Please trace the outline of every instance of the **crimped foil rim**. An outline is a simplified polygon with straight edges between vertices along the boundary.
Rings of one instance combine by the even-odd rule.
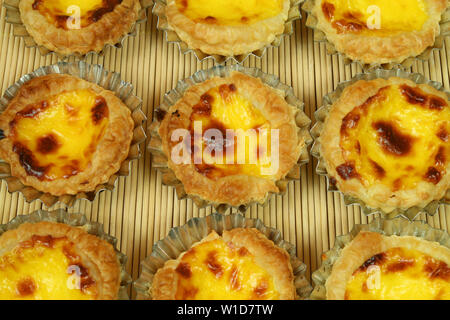
[[[208,59],[213,59],[214,62],[218,64],[223,64],[229,61],[240,64],[246,60],[251,56],[261,59],[269,48],[276,48],[280,46],[282,39],[292,35],[294,31],[294,21],[302,18],[300,8],[300,4],[306,0],[291,0],[291,5],[288,19],[285,23],[285,29],[283,33],[276,36],[275,40],[270,44],[256,51],[240,55],[233,56],[209,55],[197,49],[192,49],[176,35],[176,33],[168,26],[167,19],[164,13],[166,4],[166,0],[154,0],[154,5],[152,11],[153,14],[157,16],[157,29],[163,32],[166,41],[177,45],[180,52],[184,55],[192,52],[198,62],[202,62]]]
[[[276,229],[265,226],[261,220],[245,218],[242,214],[225,215],[215,213],[202,218],[191,218],[185,225],[173,228],[169,232],[167,237],[155,243],[151,254],[141,262],[141,272],[139,277],[134,283],[134,287],[137,293],[136,300],[147,300],[151,299],[149,291],[152,285],[153,278],[156,273],[164,264],[167,260],[177,259],[179,255],[191,248],[193,244],[203,239],[213,230],[222,235],[223,230],[229,230],[237,228],[255,228],[260,231],[277,246],[287,251],[290,256],[294,275],[294,282],[297,294],[299,299],[304,299],[308,297],[312,288],[305,276],[307,267],[296,255],[295,246],[283,240],[280,232]]]
[[[367,224],[363,224],[355,225],[350,233],[337,237],[335,242],[335,246],[329,251],[323,254],[323,261],[321,267],[312,274],[312,279],[315,286],[309,298],[312,300],[326,300],[326,282],[330,275],[334,264],[339,257],[342,250],[347,245],[362,231],[367,231],[376,232],[388,236],[396,235],[397,236],[413,236],[433,242],[437,242],[450,249],[450,235],[446,232],[432,227],[423,221],[409,221],[404,218],[400,217],[395,219],[388,219],[378,218]]]
[[[32,187],[26,186],[21,183],[19,179],[12,176],[9,164],[5,161],[0,159],[0,181],[5,180],[9,192],[12,193],[19,191],[23,194],[27,202],[31,202],[35,200],[39,200],[44,203],[47,207],[51,207],[59,202],[63,203],[69,207],[73,206],[77,199],[85,199],[90,201],[94,200],[97,194],[105,190],[113,190],[119,176],[128,176],[131,168],[131,161],[139,159],[141,155],[140,144],[146,139],[146,135],[143,125],[146,119],[145,115],[142,111],[142,100],[133,94],[134,86],[130,83],[123,81],[119,73],[107,71],[100,65],[92,65],[82,61],[76,62],[59,62],[56,64],[42,67],[30,73],[23,76],[14,84],[8,88],[0,99],[0,114],[4,111],[22,85],[34,78],[50,74],[68,74],[96,84],[106,89],[114,92],[130,110],[134,125],[133,138],[128,157],[123,163],[119,171],[112,175],[107,183],[97,186],[95,191],[73,195],[54,196],[50,194],[42,192]]]
[[[182,184],[176,177],[174,173],[168,166],[167,161],[167,157],[162,150],[161,145],[161,139],[158,132],[160,122],[158,119],[158,114],[159,110],[167,111],[170,107],[178,102],[183,96],[185,91],[189,88],[193,86],[215,77],[225,77],[235,70],[255,78],[259,78],[264,84],[270,87],[284,92],[286,102],[290,105],[298,109],[295,121],[300,131],[305,143],[298,161],[284,179],[277,181],[277,186],[280,190],[279,194],[283,194],[287,190],[287,185],[291,180],[300,180],[300,167],[309,162],[308,146],[312,143],[312,138],[309,131],[311,121],[304,112],[304,104],[295,96],[292,88],[280,82],[279,78],[273,75],[267,74],[256,68],[246,68],[238,64],[233,65],[227,66],[219,65],[207,70],[201,70],[195,73],[189,78],[179,81],[176,88],[165,94],[162,104],[155,111],[154,121],[149,126],[149,132],[150,140],[147,147],[152,154],[152,166],[163,173],[163,184],[175,186],[179,200],[187,197],[192,199],[197,206],[201,208],[213,205],[218,212],[223,213],[232,206],[225,204],[221,204],[213,203],[205,199],[195,196],[188,195],[185,191]],[[236,208],[244,213],[250,205],[257,203],[264,206],[267,205],[270,199],[271,193],[268,193],[263,202],[252,202]]]
[[[308,15],[306,26],[314,30],[314,40],[319,43],[323,42],[326,43],[327,52],[332,55],[336,54],[344,59],[344,65],[349,65],[354,62],[358,64],[364,71],[371,71],[380,68],[388,70],[393,69],[409,69],[415,61],[420,61],[425,62],[431,59],[434,51],[442,49],[446,39],[450,37],[450,6],[445,10],[441,17],[440,26],[441,32],[435,39],[433,46],[428,47],[426,50],[417,56],[406,58],[403,62],[399,63],[373,64],[366,64],[358,60],[352,60],[347,55],[336,50],[335,45],[328,40],[324,32],[317,28],[317,17],[310,12],[314,6],[316,0],[306,0],[302,8]]]
[[[20,18],[20,12],[18,7],[20,0],[5,0],[3,5],[6,9],[6,14],[5,21],[13,25],[13,34],[17,37],[24,38],[25,46],[28,48],[37,48],[41,55],[45,57],[51,54],[55,54],[59,59],[66,60],[72,57],[80,59],[85,59],[92,55],[93,56],[103,56],[106,49],[110,48],[122,48],[127,38],[136,36],[137,32],[137,27],[138,25],[147,21],[147,9],[152,6],[153,0],[139,0],[141,5],[141,9],[138,16],[139,16],[138,20],[133,24],[129,32],[121,37],[116,44],[106,44],[100,52],[92,51],[85,54],[74,54],[64,55],[50,50],[43,46],[36,43],[31,35],[27,31]]]
[[[118,300],[128,300],[129,298],[127,291],[127,288],[132,282],[130,275],[126,271],[127,256],[119,251],[117,248],[117,238],[111,236],[104,232],[103,225],[97,222],[92,222],[88,221],[85,215],[80,213],[70,213],[62,209],[52,211],[38,210],[26,215],[18,215],[6,224],[0,224],[0,236],[7,231],[18,228],[21,224],[28,223],[36,223],[44,221],[58,223],[62,223],[71,226],[81,228],[90,234],[94,235],[112,245],[116,253],[117,258],[120,264],[121,276],[120,287],[118,295]]]
[[[323,129],[325,121],[328,115],[331,105],[338,100],[344,89],[360,80],[364,80],[368,81],[380,78],[385,79],[396,77],[407,79],[419,84],[426,84],[446,94],[450,101],[450,92],[446,90],[442,84],[438,82],[426,79],[422,74],[416,73],[411,73],[398,69],[387,70],[381,69],[377,69],[368,73],[358,74],[350,80],[339,83],[336,90],[324,96],[322,106],[314,113],[316,123],[311,130],[311,134],[314,138],[314,142],[310,152],[318,161],[316,168],[316,173],[326,177],[327,181],[327,190],[333,192],[338,192],[344,196],[344,201],[347,206],[354,204],[359,205],[365,215],[371,215],[376,213],[380,213],[388,218],[393,218],[401,216],[409,220],[414,220],[423,212],[433,216],[438,211],[441,204],[450,204],[450,189],[448,189],[446,194],[443,199],[430,202],[425,208],[413,207],[406,210],[401,210],[397,209],[390,213],[386,213],[379,209],[369,208],[360,200],[346,195],[331,184],[330,179],[326,170],[323,159],[320,153],[320,144],[318,140]]]

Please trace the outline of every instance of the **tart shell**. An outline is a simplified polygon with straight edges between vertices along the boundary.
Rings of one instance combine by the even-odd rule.
[[[9,119],[17,112],[16,108],[27,105],[27,101],[32,102],[33,96],[39,95],[33,88],[51,95],[65,90],[70,87],[77,88],[81,85],[84,88],[90,88],[105,97],[110,108],[117,110],[116,115],[111,111],[109,129],[112,122],[122,130],[107,129],[102,142],[92,160],[94,162],[91,170],[86,171],[86,176],[76,175],[64,181],[55,181],[43,182],[34,177],[28,176],[18,161],[16,154],[11,154],[11,143],[8,139],[0,141],[0,149],[4,159],[0,161],[0,177],[7,182],[9,192],[20,191],[29,202],[39,199],[49,207],[60,201],[70,207],[76,199],[83,198],[92,201],[97,193],[105,189],[113,189],[118,176],[125,176],[129,174],[129,167],[131,161],[140,157],[139,144],[145,140],[145,134],[142,125],[146,118],[141,109],[141,100],[132,94],[133,86],[120,80],[120,75],[108,72],[98,65],[89,65],[83,62],[73,63],[61,62],[55,65],[41,68],[30,74],[24,76],[15,84],[8,88],[0,102],[0,111],[4,120],[0,125],[7,134]],[[110,153],[110,144],[120,142],[122,145],[117,154]],[[81,189],[74,188],[73,185],[86,180],[90,182]],[[52,78],[52,85],[47,85]],[[123,108],[124,104],[129,110]],[[121,162],[115,161],[120,158]]]
[[[136,35],[136,25],[145,22],[147,18],[147,10],[152,4],[152,0],[125,0],[112,11],[105,15],[99,20],[83,29],[66,31],[55,26],[47,21],[45,17],[31,8],[34,0],[5,0],[3,5],[7,8],[6,15],[6,21],[13,24],[15,36],[23,37],[27,47],[37,47],[42,55],[53,53],[57,54],[59,58],[65,59],[71,56],[75,56],[79,58],[83,58],[88,54],[95,54],[102,55],[106,47],[113,46],[117,48],[121,48],[124,41],[127,37]],[[113,25],[115,26],[111,32],[110,28]]]
[[[388,220],[379,218],[366,225],[355,225],[349,234],[337,237],[334,248],[323,254],[321,267],[311,275],[315,286],[310,298],[314,300],[337,299],[343,299],[347,282],[354,270],[361,266],[366,260],[379,253],[398,246],[419,250],[424,253],[448,263],[450,263],[449,251],[450,247],[450,235],[442,230],[435,229],[421,221],[410,222],[402,218]]]
[[[280,300],[294,300],[296,295],[293,283],[292,266],[291,268],[289,254],[284,250],[273,245],[273,242],[269,240],[256,229],[248,228],[238,228],[228,231],[224,231],[221,238],[216,232],[210,233],[207,237],[193,245],[191,249],[202,243],[211,241],[222,238],[227,243],[231,242],[239,247],[245,247],[255,258],[255,262],[266,270],[269,275],[273,277],[275,287],[280,295]],[[158,270],[154,278],[151,290],[151,296],[156,300],[171,300],[175,299],[178,275],[175,271],[185,253],[183,253],[175,260],[170,260],[166,262],[162,268]]]
[[[403,33],[389,38],[360,36],[352,34],[348,34],[344,36],[338,35],[336,31],[325,18],[321,9],[321,0],[306,0],[302,7],[308,14],[306,25],[314,29],[314,40],[322,42],[326,41],[327,51],[331,54],[338,53],[342,54],[345,59],[346,64],[354,62],[358,62],[364,70],[371,70],[381,67],[385,69],[399,68],[409,68],[416,59],[427,60],[429,59],[433,50],[442,48],[444,43],[444,39],[450,35],[450,29],[449,25],[450,17],[450,9],[448,0],[442,0],[432,1],[429,8],[429,18],[422,29],[413,33]]]
[[[296,294],[296,299],[305,299],[310,293],[312,289],[305,276],[306,270],[306,265],[297,258],[294,246],[282,240],[280,232],[275,229],[264,226],[261,220],[253,219],[248,219],[239,214],[231,215],[224,215],[215,213],[211,215],[203,218],[194,218],[190,220],[183,226],[174,228],[170,231],[167,237],[159,241],[154,245],[152,254],[141,262],[141,273],[138,279],[134,284],[137,294],[137,300],[147,300],[156,298],[152,295],[154,283],[156,273],[160,270],[164,270],[164,266],[168,261],[168,267],[177,259],[186,251],[187,251],[196,243],[203,240],[213,231],[220,235],[224,234],[225,230],[237,243],[245,242],[245,246],[249,244],[261,253],[274,250],[272,243],[275,245],[276,256],[280,255],[280,259],[287,259],[286,251],[288,253],[290,262],[294,276],[294,283]],[[172,290],[164,290],[166,294],[173,296],[173,287]],[[275,272],[285,272],[288,270],[284,269]],[[255,228],[261,233],[256,233]],[[270,243],[270,248],[265,247]],[[275,270],[279,266],[272,268]],[[260,238],[264,235],[265,239]]]
[[[81,214],[70,214],[63,210],[58,210],[50,212],[40,210],[27,215],[18,216],[5,225],[0,225],[0,254],[7,252],[15,247],[19,243],[27,240],[33,235],[50,235],[54,237],[67,237],[68,240],[74,243],[76,252],[82,260],[85,267],[88,268],[90,274],[100,286],[98,299],[105,300],[128,299],[127,288],[131,281],[130,277],[125,270],[125,266],[127,258],[116,249],[116,239],[107,235],[103,231],[103,226],[97,223],[88,222],[85,216]]]
[[[379,88],[386,85],[387,79],[391,79],[395,83],[406,83],[413,86],[418,86],[423,90],[449,100],[450,94],[444,90],[442,84],[435,82],[427,81],[422,75],[406,73],[400,70],[377,70],[367,74],[358,75],[351,80],[338,85],[337,90],[323,97],[324,105],[316,111],[315,115],[317,122],[312,129],[311,133],[315,141],[310,153],[319,160],[316,171],[320,175],[327,176],[329,191],[339,191],[344,194],[344,200],[346,204],[359,204],[366,215],[379,212],[386,216],[391,218],[401,215],[413,220],[421,211],[432,215],[437,211],[440,203],[447,204],[450,200],[449,178],[449,166],[447,166],[447,173],[438,184],[432,187],[426,183],[420,184],[420,190],[407,190],[396,192],[396,198],[390,198],[391,192],[380,193],[377,189],[377,199],[372,199],[370,188],[366,189],[357,179],[344,180],[340,178],[335,169],[337,165],[343,163],[342,156],[338,142],[340,123],[343,117],[355,107],[367,100],[367,96],[374,92]],[[351,85],[359,86],[352,91],[358,94],[343,96],[343,92]],[[324,136],[323,132],[325,125],[329,126],[337,135],[328,134]],[[332,110],[331,106],[340,100],[338,107]],[[333,183],[329,183],[332,176]]]
[[[189,196],[199,207],[213,205],[218,211],[223,212],[232,206],[244,211],[249,204],[254,203],[264,204],[268,199],[269,193],[279,193],[284,191],[289,180],[299,179],[299,167],[308,161],[307,147],[311,141],[308,129],[310,121],[303,112],[303,106],[292,94],[291,89],[279,83],[278,79],[265,75],[259,71],[236,66],[230,67],[218,67],[205,71],[201,71],[179,84],[177,88],[166,95],[165,102],[155,112],[155,120],[149,127],[151,138],[148,148],[153,155],[153,166],[160,169],[163,173],[163,183],[175,186],[179,199]],[[229,176],[213,181],[196,171],[194,164],[175,165],[167,158],[170,135],[168,128],[184,128],[189,121],[190,109],[194,98],[213,88],[226,82],[223,78],[232,79],[238,88],[250,93],[248,97],[257,108],[280,129],[280,138],[286,140],[285,144],[280,143],[280,164],[276,179],[270,180],[240,175]],[[180,117],[171,117],[165,122],[165,116],[169,116],[175,109],[179,110]],[[292,120],[287,119],[283,112],[288,112],[292,114]],[[254,186],[244,189],[242,185]],[[289,138],[294,136],[298,139]]]
[[[181,52],[185,54],[191,52],[201,61],[205,59],[212,58],[218,63],[223,63],[231,59],[241,64],[250,54],[260,58],[269,47],[278,47],[281,43],[282,37],[293,34],[293,22],[301,18],[300,5],[304,0],[285,0],[284,3],[283,15],[287,15],[287,20],[283,22],[282,16],[278,16],[273,18],[258,22],[253,27],[233,27],[225,32],[223,26],[199,25],[194,23],[179,12],[172,1],[156,0],[153,8],[153,12],[158,18],[157,28],[165,33],[167,42],[177,43]],[[211,44],[204,41],[211,38],[217,39],[216,44]],[[251,39],[255,41],[250,45],[243,45]],[[169,24],[168,20],[173,21],[173,26]],[[232,50],[235,45],[239,49]],[[265,37],[261,37],[261,33],[264,33]]]

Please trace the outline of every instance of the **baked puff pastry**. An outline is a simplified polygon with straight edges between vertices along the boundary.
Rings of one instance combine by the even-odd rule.
[[[61,55],[79,54],[83,55],[92,51],[99,52],[108,44],[113,45],[129,32],[139,17],[141,5],[139,0],[20,0],[19,7],[22,21],[28,32],[38,45],[42,46]]]
[[[36,223],[23,223],[18,228],[7,231],[0,236],[0,300],[28,299],[45,300],[90,300],[94,299],[103,300],[117,299],[119,294],[121,275],[121,266],[113,246],[109,243],[79,228],[60,223],[48,222],[40,222]]]
[[[168,260],[163,267],[156,272],[151,289],[151,296],[156,300],[215,300],[219,299],[228,300],[292,300],[296,298],[296,292],[293,273],[289,255],[286,251],[276,246],[256,229],[239,228],[228,231],[224,231],[222,237],[213,231],[201,241],[196,243],[187,251],[182,254],[175,260]]]
[[[301,156],[308,143],[307,129],[300,128],[297,124],[297,120],[307,118],[298,106],[288,104],[281,92],[264,84],[261,80],[233,70],[227,77],[215,77],[188,88],[177,102],[166,110],[160,109],[156,111],[157,120],[154,124],[150,149],[154,154],[153,163],[158,163],[162,156],[170,172],[165,171],[165,182],[183,190],[178,196],[186,195],[198,200],[200,207],[209,204],[244,208],[254,202],[264,204],[270,193],[278,193],[283,191],[282,180],[289,181],[288,175],[298,176]]]
[[[10,165],[12,175],[20,180],[24,185],[55,196],[74,195],[78,193],[95,191],[97,186],[107,182],[119,169],[123,161],[127,158],[133,136],[134,123],[129,109],[113,92],[106,90],[95,84],[69,75],[52,74],[32,79],[21,87],[0,117],[0,157]]]
[[[211,1],[207,0],[169,0],[165,8],[165,14],[170,28],[174,30],[181,40],[187,44],[190,49],[197,49],[208,55],[234,56],[249,53],[262,48],[272,43],[278,35],[283,33],[291,4],[290,0],[252,0],[248,1],[228,0]]]
[[[326,298],[330,300],[410,300],[450,300],[450,249],[437,243],[413,236],[387,236],[377,232],[361,231],[356,237],[339,252],[339,256],[332,266],[332,271],[325,284],[326,292]]]
[[[318,139],[320,151],[331,184],[346,195],[356,199],[367,207],[389,213],[395,210],[405,211],[411,207],[423,208],[432,202],[444,199],[450,187],[450,109],[448,95],[426,84],[418,84],[406,79],[394,77],[388,79],[360,80],[346,87],[340,96],[331,106],[324,122],[322,131]]]
[[[449,6],[448,0],[315,0],[310,12],[318,20],[315,28],[325,33],[326,39],[335,47],[337,51],[342,53],[352,60],[371,65],[376,65],[392,63],[401,63],[408,58],[417,56],[424,52],[428,47],[432,47],[436,38],[440,33],[440,26],[441,16]]]

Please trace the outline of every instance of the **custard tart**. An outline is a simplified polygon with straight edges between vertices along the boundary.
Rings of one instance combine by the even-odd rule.
[[[296,298],[296,292],[293,273],[289,255],[286,251],[276,246],[256,229],[238,228],[228,231],[224,231],[222,237],[213,231],[206,238],[196,243],[187,251],[174,260],[167,261],[162,268],[158,270],[153,280],[151,295],[155,300],[283,300],[292,300]]]
[[[71,226],[61,223],[42,221],[35,223],[24,223],[13,229],[7,231],[0,235],[0,300],[7,300],[25,299],[32,300],[109,300],[118,298],[121,279],[121,266],[113,246],[108,242],[88,233],[81,228]]]
[[[317,286],[311,296],[312,299],[345,300],[450,300],[450,238],[444,231],[433,229],[429,226],[420,222],[411,223],[401,218],[390,220],[375,220],[368,225],[360,225],[355,227],[350,234],[339,238],[334,248],[323,255],[324,260],[321,268],[312,275]]]
[[[325,120],[320,125],[321,131],[317,141],[317,148],[329,179],[330,184],[349,197],[371,209],[385,213],[404,212],[411,208],[423,209],[430,204],[446,198],[450,185],[450,109],[448,95],[427,84],[418,84],[406,78],[391,77],[386,79],[360,80],[348,85],[330,106],[326,106],[327,112]]]
[[[96,187],[106,182],[117,172],[128,155],[133,136],[134,123],[129,108],[113,93],[95,84],[70,75],[50,74],[34,78],[21,86],[15,96],[0,115],[0,158],[9,164],[12,176],[19,179],[22,184],[53,196],[74,195],[79,193],[96,191]]]
[[[169,0],[165,6],[164,15],[171,30],[191,49],[198,50],[207,55],[234,56],[250,53],[271,44],[279,35],[283,34],[291,7],[291,0],[252,0],[248,1],[226,0],[211,1],[205,0]]]
[[[107,45],[115,45],[120,39],[131,31],[139,17],[141,9],[140,0],[20,0],[19,7],[22,22],[28,32],[37,44],[61,55],[68,55],[73,54],[84,55],[92,51],[99,52]]]
[[[151,126],[152,138],[149,145],[150,151],[154,154],[153,165],[164,170],[163,182],[176,187],[179,198],[189,196],[201,207],[212,204],[217,208],[237,207],[243,210],[251,203],[265,203],[270,193],[279,193],[284,191],[289,180],[300,177],[299,165],[308,160],[306,148],[311,139],[307,129],[310,122],[301,109],[301,105],[292,105],[286,100],[284,92],[264,84],[261,80],[238,71],[233,71],[221,77],[216,76],[187,88],[179,99],[171,106],[165,105],[156,111],[156,120]]]
[[[311,0],[303,7],[309,11],[312,17],[309,24],[313,25],[315,29],[323,33],[325,38],[336,50],[352,60],[360,62],[365,65],[399,64],[409,58],[419,56],[428,48],[434,46],[436,39],[440,34],[441,30],[440,24],[442,16],[449,6],[448,0],[398,0],[394,1],[386,0]]]

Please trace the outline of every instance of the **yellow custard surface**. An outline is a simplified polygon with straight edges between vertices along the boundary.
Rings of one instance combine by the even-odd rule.
[[[225,243],[222,239],[218,239],[202,243],[190,249],[182,258],[176,270],[179,275],[178,287],[175,299],[198,300],[266,300],[277,299],[279,295],[274,286],[272,277],[262,268],[256,263],[252,254],[244,248],[237,248],[230,244]]]
[[[421,252],[413,249],[400,248],[396,247],[376,255],[367,261],[358,269],[354,273],[352,277],[347,284],[345,298],[351,300],[432,300],[437,299],[450,300],[450,270],[448,265]]]
[[[358,178],[366,187],[381,183],[389,187],[394,191],[414,188],[421,181],[437,184],[446,173],[446,169],[450,156],[450,109],[447,101],[439,97],[427,94],[420,89],[402,85],[392,85],[380,89],[376,95],[371,97],[362,105],[357,107],[345,116],[342,122],[340,143],[346,163],[336,168],[342,179]]]
[[[114,10],[115,6],[121,3],[121,0],[35,0],[32,6],[34,10],[38,10],[42,15],[46,17],[47,21],[61,28],[68,29],[78,29],[86,27],[97,21],[105,14]]]
[[[14,144],[14,150],[18,155],[21,164],[29,175],[35,176],[41,180],[54,181],[52,180],[69,178],[85,170],[90,163],[98,143],[103,136],[109,121],[109,111],[105,99],[89,89],[69,91],[53,96],[38,104],[29,106],[17,114],[11,124],[11,138]]]
[[[213,1],[207,0],[176,0],[176,4],[180,12],[181,12],[190,19],[196,22],[208,23],[212,24],[232,26],[250,24],[276,16],[283,10],[283,0],[248,0],[244,1],[236,0],[217,0]]]
[[[426,1],[422,0],[322,0],[322,10],[324,15],[332,24],[338,33],[359,33],[377,36],[387,36],[402,32],[411,32],[421,30],[423,26],[428,19],[428,10]]]
[[[192,151],[197,170],[211,179],[217,179],[225,176],[242,174],[251,176],[269,178],[276,173],[271,173],[271,154],[272,132],[269,121],[262,114],[249,100],[245,98],[233,84],[229,84],[214,88],[203,94],[199,103],[193,107],[193,112],[191,116],[191,136],[198,137],[202,133],[201,137],[194,140],[192,144]],[[211,129],[215,130],[219,138],[208,136],[208,132],[214,134]]]
[[[34,236],[30,240],[20,244],[10,251],[0,256],[0,299],[5,300],[83,300],[94,299],[97,293],[95,283],[86,273],[86,271],[80,263],[79,258],[72,250],[74,244],[65,238],[40,237]]]

